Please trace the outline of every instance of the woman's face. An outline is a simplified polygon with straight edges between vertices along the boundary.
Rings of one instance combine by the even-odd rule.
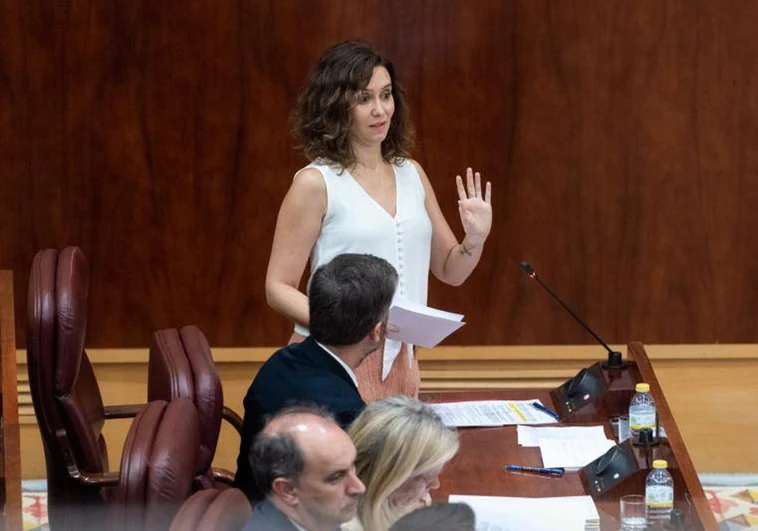
[[[439,466],[424,473],[412,476],[390,496],[390,503],[395,506],[422,505],[427,505],[430,491],[440,487],[439,476],[444,465]]]
[[[386,137],[390,126],[395,107],[392,91],[391,79],[388,71],[384,66],[374,67],[372,76],[366,88],[357,92],[351,110],[352,123],[350,130],[351,140],[363,144],[370,144],[381,143]]]

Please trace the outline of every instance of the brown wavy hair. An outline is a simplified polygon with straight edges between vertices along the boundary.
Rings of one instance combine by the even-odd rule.
[[[356,94],[368,86],[375,67],[384,66],[389,73],[395,108],[387,136],[382,143],[382,156],[386,162],[399,163],[408,158],[413,138],[413,132],[408,116],[403,89],[399,84],[393,64],[366,42],[346,41],[328,48],[321,56],[304,89],[299,96],[293,116],[293,133],[301,149],[309,160],[326,160],[348,168],[356,162],[350,143],[349,132],[352,121],[350,111],[355,102]]]

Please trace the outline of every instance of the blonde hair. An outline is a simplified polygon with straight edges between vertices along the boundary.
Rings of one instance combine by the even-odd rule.
[[[457,453],[459,446],[458,436],[455,430],[446,427],[434,411],[423,403],[403,395],[398,395],[379,400],[368,405],[350,426],[348,432],[357,450],[355,465],[357,474],[366,487],[366,491],[360,503],[358,516],[365,531],[386,531],[402,514],[390,506],[390,496],[408,480],[445,464]]]

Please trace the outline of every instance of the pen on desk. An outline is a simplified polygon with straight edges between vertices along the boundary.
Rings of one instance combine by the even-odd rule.
[[[544,406],[541,403],[537,402],[533,402],[532,405],[533,407],[557,420],[559,419],[559,415],[555,412]]]
[[[509,471],[534,473],[537,474],[553,476],[563,476],[565,472],[565,468],[547,468],[535,467],[512,465],[506,465],[504,468]]]

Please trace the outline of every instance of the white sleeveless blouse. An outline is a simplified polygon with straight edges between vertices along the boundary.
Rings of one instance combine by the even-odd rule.
[[[349,253],[372,254],[388,261],[398,271],[399,281],[396,296],[426,306],[431,249],[432,227],[425,206],[425,190],[415,166],[406,160],[399,164],[393,164],[396,184],[396,214],[394,218],[368,194],[346,169],[340,173],[341,167],[320,162],[311,163],[308,167],[317,169],[324,178],[327,194],[327,208],[320,232],[311,254],[311,274],[321,265],[327,263],[338,254]],[[382,373],[382,380],[386,379],[401,347],[401,342],[387,339],[385,343]],[[296,324],[295,332],[308,337],[308,330]],[[408,344],[409,364],[412,359],[413,347]]]

